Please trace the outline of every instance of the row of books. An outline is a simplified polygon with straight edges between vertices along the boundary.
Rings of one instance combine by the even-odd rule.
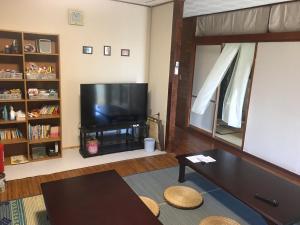
[[[35,109],[31,110],[32,111],[28,113],[28,116],[32,118],[36,118],[42,115],[58,115],[59,113],[59,106],[57,105],[47,105],[43,106],[43,107],[39,109]]]
[[[29,140],[34,140],[48,138],[58,138],[59,136],[59,128],[58,126],[44,125],[36,125],[32,126],[30,123],[28,126],[28,136]]]
[[[23,134],[22,133],[19,129],[15,128],[11,128],[13,129],[1,129],[0,132],[0,140],[9,140],[23,138]]]

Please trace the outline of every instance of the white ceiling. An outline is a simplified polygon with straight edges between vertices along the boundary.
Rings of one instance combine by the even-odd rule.
[[[172,0],[115,0],[118,1],[132,3],[146,6],[150,6],[150,7],[162,4],[163,3],[169,2]]]
[[[185,0],[184,11],[184,17],[189,17],[193,16],[209,14],[221,12],[234,10],[252,7],[264,5],[281,2],[286,2],[291,0]]]
[[[185,0],[184,11],[184,17],[189,17],[193,16],[210,14],[215,13],[234,10],[252,7],[270,4],[275,3],[291,1],[292,0]],[[115,0],[119,1],[131,3],[148,6],[152,7],[153,6],[159,5],[163,3],[169,2],[172,0]]]

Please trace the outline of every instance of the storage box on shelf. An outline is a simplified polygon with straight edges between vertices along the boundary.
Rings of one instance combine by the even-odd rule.
[[[21,90],[19,89],[12,89],[8,90],[4,89],[5,90],[0,91],[0,100],[18,100],[22,99],[22,97]]]
[[[61,157],[61,140],[60,129],[61,131],[60,100],[59,96],[60,90],[59,46],[59,35],[41,34],[12,31],[0,31],[0,134],[0,143],[5,144],[5,164],[13,164]],[[36,145],[42,145],[46,148],[46,153],[45,157],[36,158],[33,153]],[[41,132],[42,136],[33,140],[29,129],[42,124]],[[46,125],[50,126],[49,134],[47,136],[45,132]]]
[[[20,79],[23,79],[23,74],[14,70],[6,69],[1,69],[0,72],[0,79],[4,79],[13,80],[18,79],[16,80]]]
[[[28,90],[28,95],[29,99],[58,99],[58,94],[56,90],[54,89],[50,89],[48,90],[35,88],[31,88],[29,89]]]
[[[27,80],[54,80],[57,78],[56,71],[56,65],[46,64],[37,63],[31,62],[27,62],[25,68],[25,72]]]

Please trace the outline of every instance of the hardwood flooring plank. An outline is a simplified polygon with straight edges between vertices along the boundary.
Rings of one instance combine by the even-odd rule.
[[[154,156],[123,161],[106,164],[78,169],[62,172],[52,174],[33,177],[16,180],[8,181],[6,185],[6,190],[4,193],[0,193],[0,201],[4,201],[33,196],[41,194],[41,183],[57,180],[69,178],[83,175],[105,171],[114,169],[122,176],[127,176],[132,174],[155,170],[175,166],[177,165],[177,160],[175,159],[173,154],[166,154],[164,155]]]

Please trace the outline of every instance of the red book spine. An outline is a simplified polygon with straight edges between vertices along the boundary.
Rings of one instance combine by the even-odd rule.
[[[0,144],[0,173],[3,173],[4,171],[4,145],[2,144]]]

